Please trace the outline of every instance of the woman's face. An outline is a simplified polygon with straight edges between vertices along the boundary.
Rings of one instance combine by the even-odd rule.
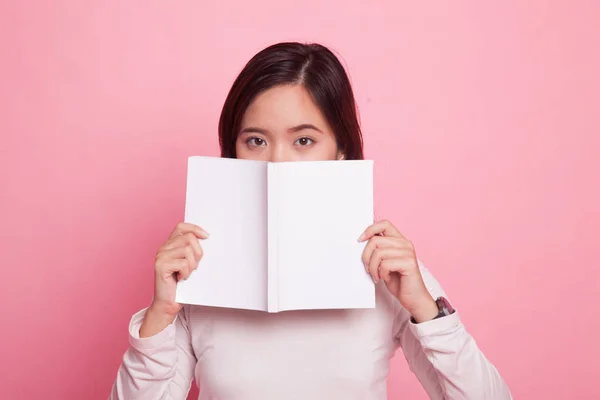
[[[313,161],[342,159],[342,155],[338,153],[335,137],[327,122],[307,91],[299,84],[273,87],[257,96],[247,109],[243,117],[239,134],[236,141],[236,158],[276,162],[287,161]]]

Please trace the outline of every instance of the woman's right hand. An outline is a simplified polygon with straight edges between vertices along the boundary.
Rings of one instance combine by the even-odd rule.
[[[177,281],[187,279],[193,271],[197,268],[203,252],[198,240],[207,238],[209,234],[197,225],[186,223],[179,223],[175,228],[168,239],[158,250],[155,261],[155,274],[154,297],[151,305],[148,310],[140,331],[140,337],[147,337],[158,333],[173,321],[178,312],[182,309],[183,305],[175,302],[175,298]]]

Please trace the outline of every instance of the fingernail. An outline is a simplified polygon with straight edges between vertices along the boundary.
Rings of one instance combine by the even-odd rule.
[[[365,235],[365,233],[363,232],[358,239],[359,242],[362,241]]]

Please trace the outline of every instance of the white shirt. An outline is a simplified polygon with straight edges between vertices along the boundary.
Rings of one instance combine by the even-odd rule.
[[[431,399],[448,399],[497,400],[512,399],[509,390],[496,369],[484,356],[461,322],[458,313],[419,324],[411,323],[409,314],[387,290],[382,280],[376,287],[377,304],[375,309],[291,311],[276,313],[196,306],[185,306],[173,323],[153,337],[139,339],[139,332],[146,309],[133,315],[129,329],[130,348],[125,353],[109,400],[150,399],[185,400],[194,377],[199,384],[200,392],[199,400],[341,399],[346,400],[383,400],[387,398],[386,387],[390,359],[400,347],[409,365]],[[445,295],[438,283],[422,265],[423,279],[434,298]]]

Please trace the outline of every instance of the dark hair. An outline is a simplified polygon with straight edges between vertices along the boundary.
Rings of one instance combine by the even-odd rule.
[[[363,159],[363,141],[352,88],[348,77],[338,58],[325,46],[318,44],[305,44],[294,42],[284,42],[269,46],[258,53],[249,61],[234,82],[225,101],[219,121],[219,140],[222,157],[236,158],[236,142],[243,116],[247,108],[258,94],[278,85],[300,84],[305,87],[331,127],[335,136],[338,148],[344,155],[345,159]]]

